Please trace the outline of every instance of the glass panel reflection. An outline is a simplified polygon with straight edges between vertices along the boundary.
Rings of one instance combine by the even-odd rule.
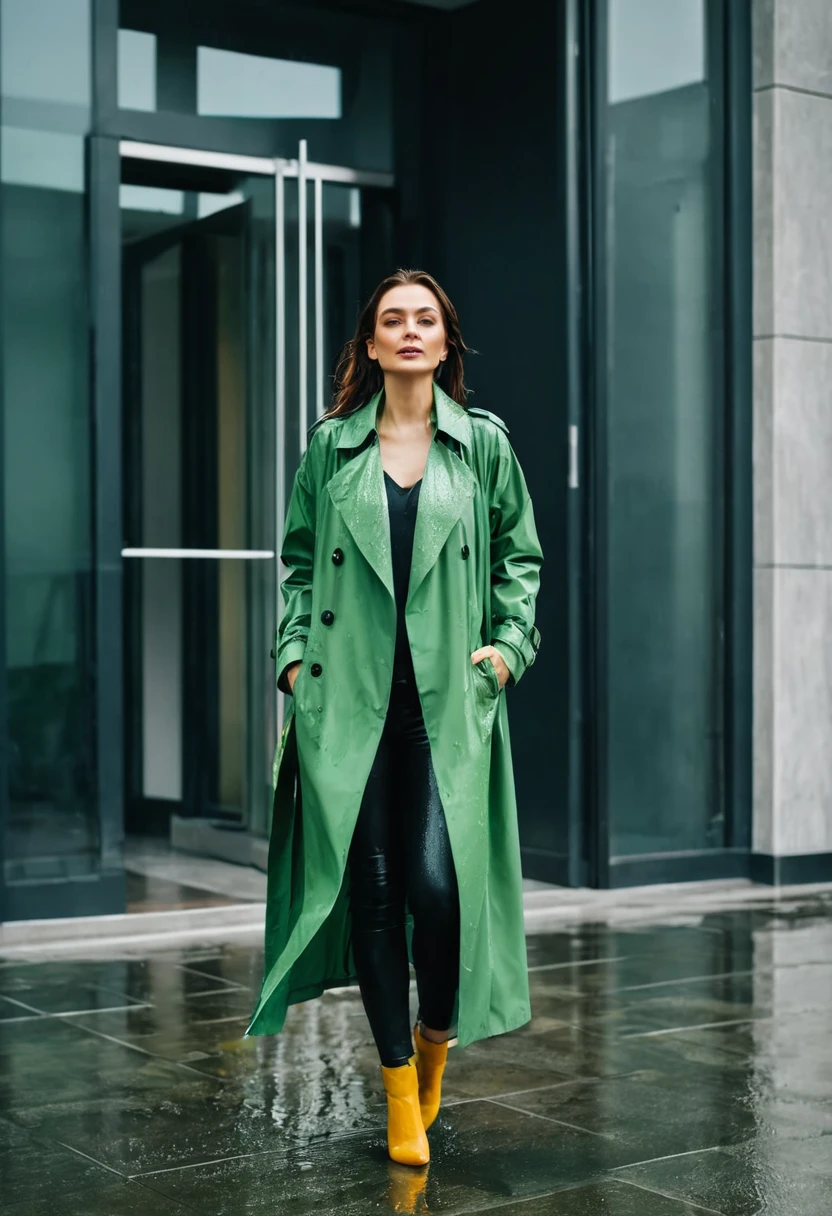
[[[90,478],[91,474],[84,137],[89,124],[89,5],[87,0],[3,0],[0,9],[2,112],[0,236],[2,240],[2,307],[5,515],[5,616],[8,706],[9,819],[1,850],[8,884],[97,872],[99,848],[93,706],[93,591]]]
[[[722,496],[721,479],[721,353],[713,334],[719,331],[722,288],[715,251],[721,249],[719,82],[706,79],[704,1],[614,0],[610,5],[609,104],[606,113],[608,218],[607,485],[607,773],[613,856],[719,847],[726,843],[720,779],[721,735]]]
[[[128,29],[119,29],[117,52],[118,84],[118,104],[120,108],[142,111],[155,111],[157,103],[157,40],[154,34]]]
[[[233,121],[250,150],[295,157],[299,138],[308,137],[310,161],[393,172],[393,84],[397,67],[395,22],[378,21],[378,15],[330,6],[322,22],[305,5],[249,4],[150,3],[146,0],[118,0],[119,46],[118,105],[125,110],[197,116],[214,132],[193,141],[193,129],[186,143],[241,152],[243,148],[224,122]],[[296,124],[306,118],[314,121],[314,131],[301,131]],[[175,139],[162,133],[158,142],[177,143]]]
[[[337,68],[315,64],[222,50],[200,45],[197,49],[197,113],[204,115],[264,118],[320,118],[337,119],[341,117],[341,71]]]
[[[265,550],[274,549],[274,181],[270,178],[233,179],[226,188],[190,190],[165,187],[148,184],[160,166],[124,162],[124,172],[133,178],[121,186],[124,262],[126,490],[125,538],[128,549]],[[144,822],[168,823],[171,815],[208,818],[231,829],[262,827],[275,731],[275,695],[269,654],[275,597],[273,560],[138,556],[125,560],[125,598],[128,668],[128,832],[140,832]]]

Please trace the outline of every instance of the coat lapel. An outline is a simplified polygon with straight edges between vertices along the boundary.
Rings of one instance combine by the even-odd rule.
[[[348,462],[329,482],[327,487],[330,498],[363,555],[391,595],[393,591],[392,563],[389,522],[379,444],[376,440]]]
[[[421,490],[415,528],[414,545],[408,596],[410,600],[436,561],[450,534],[476,491],[477,483],[474,473],[442,440],[441,436],[449,436],[467,448],[471,442],[471,423],[466,411],[434,384],[434,418],[437,434],[430,448]],[[363,555],[392,596],[393,584],[389,518],[379,444],[377,437],[347,463],[327,484],[330,498]],[[340,450],[360,447],[375,428],[377,411],[382,395],[379,391],[369,402],[345,420],[337,445]]]
[[[463,514],[467,504],[476,492],[477,480],[469,467],[442,442],[435,439],[430,448],[420,495],[415,527],[414,544],[408,595],[409,602],[436,562],[453,529]]]

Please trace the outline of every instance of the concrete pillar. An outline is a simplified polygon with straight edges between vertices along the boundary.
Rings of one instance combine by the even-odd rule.
[[[832,3],[828,0],[754,0],[754,315],[755,645],[754,827],[755,877],[779,882],[832,878]]]

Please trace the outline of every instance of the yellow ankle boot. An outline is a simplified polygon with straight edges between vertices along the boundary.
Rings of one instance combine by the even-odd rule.
[[[448,1051],[448,1042],[440,1044],[429,1041],[422,1036],[417,1025],[414,1029],[414,1042],[417,1050],[416,1061],[419,1084],[419,1099],[423,1124],[426,1131],[435,1120],[439,1111],[441,1096],[441,1084]]]
[[[406,1065],[392,1068],[382,1067],[382,1075],[388,1103],[388,1152],[392,1160],[404,1165],[419,1166],[427,1164],[430,1158],[429,1147],[421,1117],[419,1101],[419,1084],[415,1054]]]

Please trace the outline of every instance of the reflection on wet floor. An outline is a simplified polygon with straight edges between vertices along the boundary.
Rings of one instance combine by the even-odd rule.
[[[631,927],[595,921],[528,938],[534,1020],[520,1031],[450,1053],[443,1109],[430,1135],[433,1162],[423,1171],[389,1163],[385,1149],[385,1106],[376,1057],[356,990],[335,993],[292,1010],[284,1034],[267,1039],[242,1039],[261,974],[262,952],[249,942],[185,948],[132,957],[34,962],[0,961],[0,1177],[4,1216],[60,1211],[63,1216],[268,1213],[283,1216],[498,1212],[502,1216],[694,1216],[699,1212],[731,1216],[827,1216],[832,1210],[832,892],[713,911],[679,924],[656,922]]]
[[[266,874],[250,866],[234,864],[196,855],[174,848],[168,840],[156,837],[131,837],[125,843],[127,913],[144,913],[176,911],[264,902],[266,895]]]
[[[216,892],[175,881],[127,871],[126,876],[126,912],[131,913],[140,913],[181,910],[206,907],[218,907],[235,905],[243,901]]]

